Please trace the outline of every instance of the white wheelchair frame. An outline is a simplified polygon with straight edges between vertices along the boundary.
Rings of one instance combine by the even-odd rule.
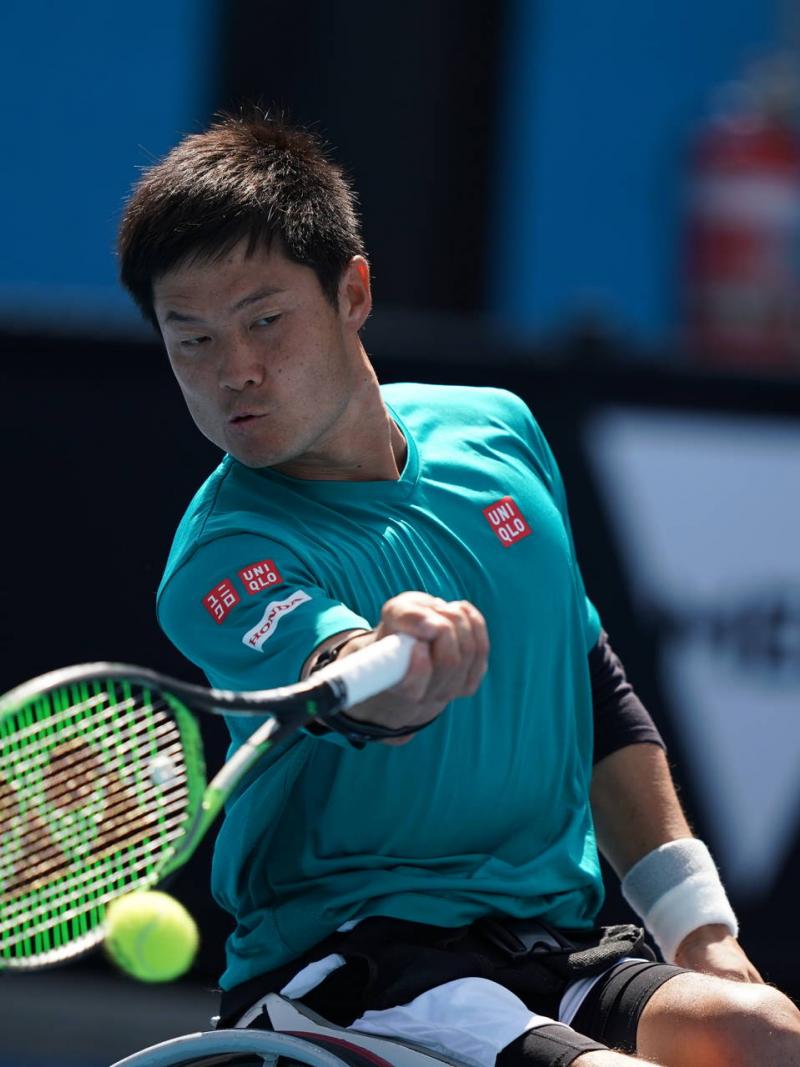
[[[331,1024],[302,1005],[277,994],[270,994],[262,1001],[275,1030],[229,1029],[196,1033],[176,1038],[151,1046],[115,1063],[110,1067],[259,1067],[289,1067],[297,1064],[312,1067],[351,1067],[360,1059],[359,1067],[449,1067],[464,1067],[455,1061],[413,1044],[350,1030]]]

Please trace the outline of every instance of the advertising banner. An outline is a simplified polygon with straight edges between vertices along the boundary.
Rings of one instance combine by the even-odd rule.
[[[757,906],[768,899],[794,841],[800,837],[800,425],[794,421],[702,413],[607,408],[589,421],[587,446],[639,617],[652,623],[658,636],[660,684],[684,753],[681,769],[711,831],[707,836],[731,892],[739,902]]]

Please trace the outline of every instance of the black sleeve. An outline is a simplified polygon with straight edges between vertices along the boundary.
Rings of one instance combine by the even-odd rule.
[[[606,633],[602,630],[598,642],[588,655],[592,692],[594,720],[594,764],[618,749],[634,743],[654,743],[666,750],[664,742],[649,713],[637,696],[627,679],[623,665],[611,647]]]

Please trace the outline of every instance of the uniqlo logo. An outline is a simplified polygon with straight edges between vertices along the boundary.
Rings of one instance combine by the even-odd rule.
[[[215,587],[203,598],[202,603],[217,623],[221,624],[234,606],[240,601],[240,597],[233,586],[230,580],[226,578]]]
[[[498,538],[505,547],[509,547],[533,532],[532,531],[513,499],[507,495],[483,510],[483,514]]]
[[[283,578],[272,560],[263,560],[259,562],[250,564],[237,573],[248,594],[254,595],[265,589],[283,582]]]

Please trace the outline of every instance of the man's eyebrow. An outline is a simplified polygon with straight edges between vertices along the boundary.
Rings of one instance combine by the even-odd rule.
[[[170,310],[165,317],[165,323],[173,322],[184,323],[202,323],[203,319],[194,316],[183,314],[173,310]]]
[[[230,308],[228,312],[233,313],[269,297],[285,292],[284,289],[273,287],[265,287],[243,298]],[[205,321],[201,317],[185,314],[171,309],[165,316],[165,323],[173,322],[201,324]]]
[[[236,312],[250,305],[258,302],[270,296],[277,295],[284,292],[284,289],[273,287],[265,287],[252,294],[245,297],[240,300],[231,308],[231,312]]]

